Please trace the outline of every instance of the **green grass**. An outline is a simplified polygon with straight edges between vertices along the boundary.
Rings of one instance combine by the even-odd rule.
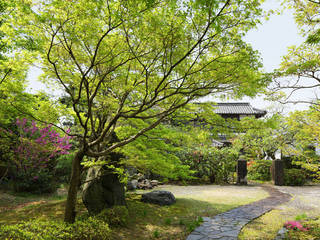
[[[124,227],[111,226],[112,230],[112,239],[116,240],[125,239],[133,239],[137,240],[148,239],[172,239],[176,240],[183,239],[195,228],[201,224],[201,217],[209,216],[210,217],[222,212],[227,211],[238,206],[267,197],[267,193],[258,189],[251,191],[250,187],[246,188],[228,187],[220,187],[209,189],[202,186],[192,188],[193,192],[184,194],[184,190],[176,194],[177,203],[170,206],[160,206],[152,204],[141,203],[141,194],[132,193],[127,195],[127,200],[129,215],[128,224]],[[7,199],[0,194],[1,205],[6,207],[5,210],[0,211],[0,224],[13,224],[24,220],[37,219],[63,219],[65,200],[65,196],[60,199],[56,196],[14,196],[7,194]],[[85,209],[79,198],[78,206],[79,216],[87,211]],[[179,187],[173,187],[169,190],[182,189]]]

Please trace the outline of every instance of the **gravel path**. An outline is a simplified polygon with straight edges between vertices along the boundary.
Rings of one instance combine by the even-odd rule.
[[[318,217],[320,214],[320,185],[314,186],[303,186],[299,187],[279,186],[273,186],[282,192],[290,194],[292,197],[292,201],[280,206],[276,209],[283,210],[282,213],[284,215],[292,216],[292,214],[295,216],[299,214],[305,213],[309,217]]]
[[[188,236],[187,240],[236,240],[240,232],[244,225],[245,225],[254,219],[271,210],[275,207],[289,201],[291,197],[288,193],[283,193],[281,189],[279,190],[275,188],[268,186],[262,186],[270,195],[270,196],[262,200],[233,209],[227,212],[219,214],[212,218],[204,218],[204,222],[201,226],[197,228]]]

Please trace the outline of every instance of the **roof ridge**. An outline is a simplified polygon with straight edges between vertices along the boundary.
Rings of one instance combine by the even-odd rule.
[[[217,104],[226,105],[247,105],[251,106],[252,105],[248,102],[227,102],[229,103],[222,102],[218,102],[215,104],[219,105]]]

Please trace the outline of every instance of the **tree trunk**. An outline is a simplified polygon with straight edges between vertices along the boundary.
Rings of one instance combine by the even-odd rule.
[[[76,215],[76,211],[77,193],[79,188],[80,182],[80,164],[84,156],[84,152],[81,148],[76,154],[73,160],[72,165],[72,170],[70,182],[68,191],[68,195],[65,210],[64,221],[68,223],[73,223],[75,220]]]

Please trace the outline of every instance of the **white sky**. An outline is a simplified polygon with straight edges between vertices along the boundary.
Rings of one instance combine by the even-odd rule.
[[[264,21],[257,29],[250,31],[246,37],[246,41],[251,44],[254,49],[260,51],[264,66],[265,71],[271,71],[279,66],[281,60],[281,56],[285,55],[289,46],[302,44],[303,40],[301,36],[299,36],[297,27],[294,21],[293,14],[289,10],[285,10],[281,15],[272,15],[268,21]],[[241,101],[250,102],[255,107],[272,111],[280,108],[277,104],[264,101],[261,97],[253,99],[246,98]],[[32,92],[39,90],[46,90],[45,86],[37,81],[35,80],[40,73],[40,71],[36,69],[32,69],[28,77],[30,84],[30,88]],[[264,9],[280,9],[280,3],[276,0],[267,0],[264,4]],[[298,105],[286,105],[285,113],[297,109],[305,109],[307,105],[296,104]],[[312,93],[300,93],[297,96],[298,99],[306,96],[306,94],[311,97]]]

